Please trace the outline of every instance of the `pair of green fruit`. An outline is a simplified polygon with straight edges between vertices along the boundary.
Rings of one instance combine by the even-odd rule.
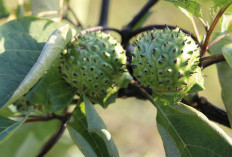
[[[200,52],[198,46],[192,38],[178,29],[170,30],[168,27],[163,30],[153,30],[141,36],[135,45],[131,64],[135,78],[145,87],[151,88],[153,93],[154,98],[166,102],[173,103],[179,101],[186,93],[193,93],[204,89],[203,84],[203,80],[200,67],[198,65]],[[64,78],[76,91],[79,96],[86,95],[92,102],[97,103],[105,96],[109,89],[115,86],[119,83],[120,78],[126,69],[126,57],[125,52],[120,44],[108,34],[100,32],[87,32],[86,34],[77,36],[74,42],[67,46],[67,53],[62,55],[61,60],[62,65],[60,69]]]

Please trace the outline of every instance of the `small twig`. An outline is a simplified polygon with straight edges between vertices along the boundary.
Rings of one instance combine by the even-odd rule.
[[[145,5],[135,17],[130,21],[128,25],[123,28],[127,30],[129,29],[132,29],[137,23],[149,10],[157,1],[158,3],[158,0],[149,0]]]
[[[64,132],[66,128],[66,123],[69,119],[71,115],[69,114],[65,114],[67,115],[63,116],[62,123],[58,131],[49,139],[40,152],[37,156],[38,157],[42,157],[50,151],[52,147],[56,144]]]
[[[205,40],[203,45],[202,50],[201,56],[204,56],[208,48],[208,44],[211,36],[219,20],[228,7],[232,4],[232,2],[231,2],[228,4],[220,10],[214,19],[208,31],[207,32]]]
[[[198,17],[198,18],[204,27],[204,28],[207,33],[208,29],[208,24],[206,23],[205,22],[202,18]]]
[[[218,42],[222,39],[229,35],[230,34],[224,34],[222,35],[221,35],[216,38],[209,44],[208,45],[208,49],[212,46]]]
[[[66,16],[63,16],[63,19],[67,21],[73,25],[76,26],[76,24],[70,19]]]
[[[197,28],[195,21],[193,16],[191,14],[191,21],[196,35],[198,43],[199,45],[201,42],[201,40],[198,29]]]
[[[62,116],[57,115],[53,114],[51,115],[49,115],[45,117],[39,116],[29,116],[29,119],[24,122],[26,123],[37,122],[46,121],[55,120],[55,119],[63,121],[64,117]]]
[[[60,128],[49,140],[46,144],[43,149],[37,156],[38,157],[42,157],[49,152],[49,151],[57,142],[60,138],[64,132],[66,128],[66,123],[62,123],[61,127]]]
[[[223,55],[221,54],[215,54],[217,55],[213,55],[201,58],[200,61],[200,62],[199,66],[203,69],[213,64],[220,62],[225,61],[225,59]]]
[[[67,8],[69,12],[70,10],[70,12],[73,16],[75,19],[77,24],[76,25],[76,26],[81,27],[82,27],[82,25],[76,14],[73,9],[69,6]]]
[[[110,0],[102,0],[102,5],[100,17],[99,22],[99,24],[97,25],[101,26],[106,27],[108,23],[108,16],[109,6]]]

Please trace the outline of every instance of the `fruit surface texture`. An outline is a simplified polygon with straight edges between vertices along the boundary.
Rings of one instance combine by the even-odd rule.
[[[155,29],[140,36],[139,40],[136,42],[133,55],[132,62],[133,73],[136,79],[145,87],[151,88],[154,96],[163,99],[163,100],[178,101],[187,93],[193,93],[204,89],[203,84],[203,80],[200,67],[198,66],[199,62],[200,50],[198,46],[193,39],[189,35],[184,33],[178,28],[171,30],[168,27],[162,30],[161,29],[157,30]]]
[[[126,59],[125,52],[121,45],[112,37],[108,34],[101,32],[87,32],[84,34],[80,34],[76,37],[74,42],[68,45],[67,52],[62,55],[61,60],[61,65],[60,69],[63,76],[67,83],[73,87],[76,91],[77,95],[81,96],[86,95],[91,101],[95,103],[99,103],[102,98],[106,95],[108,91],[116,86],[120,78],[125,70]]]

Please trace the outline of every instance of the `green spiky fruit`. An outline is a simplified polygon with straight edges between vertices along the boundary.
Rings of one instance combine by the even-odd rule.
[[[69,45],[67,49],[67,53],[62,55],[61,60],[61,64],[62,64],[60,68],[64,78],[76,91],[77,95],[81,96],[86,95],[92,102],[96,103],[100,103],[101,101],[106,95],[108,91],[116,86],[120,78],[125,70],[126,59],[125,52],[121,45],[112,37],[108,34],[100,32],[88,32],[82,36],[82,34],[78,35],[73,43]]]
[[[177,28],[172,30],[167,27],[163,30],[158,30],[154,29],[146,34],[141,36],[135,46],[132,61],[132,66],[134,75],[137,79],[143,86],[151,88],[154,96],[159,99],[165,101],[174,102],[178,101],[187,93],[193,93],[204,89],[203,84],[203,80],[200,67],[198,66],[199,62],[200,50],[198,46],[192,38]]]

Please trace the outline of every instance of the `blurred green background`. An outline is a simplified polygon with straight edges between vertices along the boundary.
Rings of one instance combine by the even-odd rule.
[[[99,106],[96,107],[111,132],[119,151],[120,156],[125,157],[164,157],[165,155],[163,145],[156,126],[156,110],[148,101],[144,101],[133,98],[129,98],[125,99],[118,99],[115,103],[110,105],[107,109],[103,109]],[[51,121],[45,123],[25,124],[16,135],[15,134],[0,147],[1,156],[8,157],[33,157],[39,152],[40,148],[49,138],[60,125],[58,121]],[[153,13],[144,25],[155,24],[163,24],[176,25],[189,31],[194,32],[191,23],[176,7],[169,3],[161,0],[151,10]],[[148,0],[111,0],[109,16],[109,26],[120,29],[128,23],[147,1]],[[101,5],[101,0],[71,0],[70,3],[72,8],[76,13],[81,22],[86,26],[92,26],[98,23]],[[221,90],[218,81],[215,65],[204,69],[204,74],[206,91],[200,92],[200,95],[205,96],[208,100],[222,108],[224,108],[220,94]],[[74,145],[66,131],[62,137],[52,150],[45,157],[81,157],[83,156],[76,146]],[[5,0],[7,7],[13,8],[17,6],[17,0]],[[196,20],[201,35],[205,32],[201,24]],[[207,10],[204,13],[205,18],[210,19]],[[207,2],[204,7],[207,8]]]

